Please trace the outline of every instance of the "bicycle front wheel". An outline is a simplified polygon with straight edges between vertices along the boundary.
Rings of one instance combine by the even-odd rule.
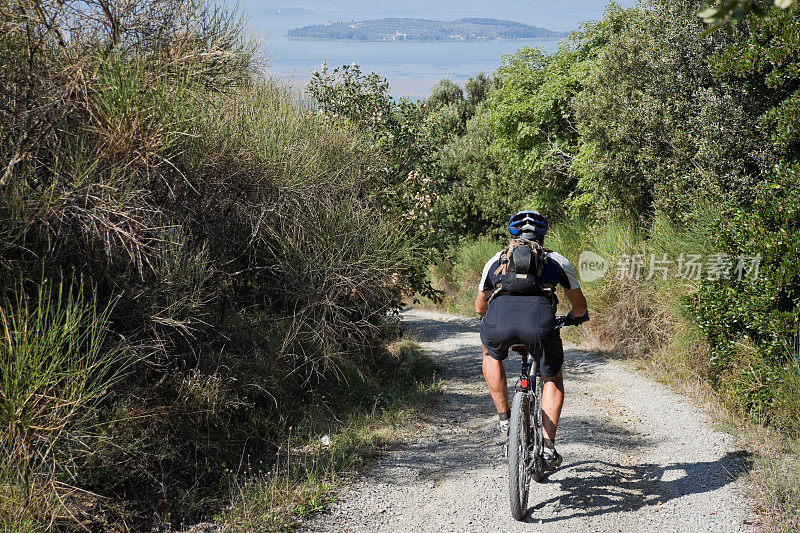
[[[529,429],[530,419],[528,395],[523,392],[517,392],[514,397],[511,410],[508,447],[509,469],[509,492],[512,516],[517,520],[522,520],[527,512],[528,491],[530,478],[528,474],[529,448]]]

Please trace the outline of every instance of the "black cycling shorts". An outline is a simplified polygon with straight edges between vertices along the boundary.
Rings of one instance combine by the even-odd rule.
[[[556,376],[560,371],[564,360],[563,346],[559,331],[556,327],[555,314],[549,298],[541,296],[500,295],[491,302],[481,325],[481,340],[491,357],[501,362],[508,357],[509,347],[515,344],[524,344],[532,355],[538,358],[542,376],[547,378]]]

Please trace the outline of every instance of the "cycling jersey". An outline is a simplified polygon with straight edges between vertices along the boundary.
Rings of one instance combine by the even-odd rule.
[[[542,276],[542,283],[555,285],[559,284],[568,289],[579,289],[580,285],[578,277],[571,263],[562,255],[556,252],[550,252]],[[497,273],[501,252],[497,252],[486,264],[483,269],[481,280],[478,287],[478,291],[493,291],[502,276]]]
[[[554,303],[550,298],[545,296],[501,294],[492,300],[481,323],[481,340],[490,356],[501,361],[508,357],[508,349],[515,344],[524,344],[532,355],[538,359],[541,373],[546,378],[553,377],[560,372],[563,361],[563,346],[559,332],[556,328]],[[542,276],[542,282],[554,285],[560,284],[567,289],[580,289],[579,280],[570,262],[559,253],[550,252]],[[493,291],[502,276],[498,272],[500,252],[486,263],[478,289],[480,291]]]

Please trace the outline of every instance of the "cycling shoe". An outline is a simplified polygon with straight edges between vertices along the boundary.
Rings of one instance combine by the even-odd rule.
[[[543,456],[545,471],[552,471],[559,467],[562,463],[563,457],[553,448],[544,447],[542,455]]]

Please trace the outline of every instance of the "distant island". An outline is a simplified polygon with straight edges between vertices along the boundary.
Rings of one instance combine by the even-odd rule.
[[[465,18],[453,21],[445,21],[405,18],[386,18],[382,19],[353,22],[332,22],[293,29],[288,32],[290,39],[329,40],[384,41],[468,41],[533,39],[540,40],[557,40],[568,36],[570,32],[559,32],[511,21],[487,18]]]

